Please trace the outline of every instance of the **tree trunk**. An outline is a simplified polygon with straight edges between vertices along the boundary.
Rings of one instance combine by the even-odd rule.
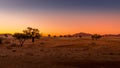
[[[20,46],[22,47],[25,41],[25,38],[24,40],[20,40]]]
[[[32,38],[32,42],[34,43],[35,42],[35,38],[33,36]]]

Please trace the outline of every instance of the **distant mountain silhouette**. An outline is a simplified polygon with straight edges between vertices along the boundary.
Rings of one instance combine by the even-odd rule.
[[[73,34],[73,36],[91,36],[93,34],[81,32],[79,33]]]

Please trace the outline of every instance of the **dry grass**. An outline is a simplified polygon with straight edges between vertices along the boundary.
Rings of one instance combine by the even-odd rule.
[[[31,43],[31,40],[26,41],[23,47],[19,47],[18,42],[16,41],[12,42],[8,44],[5,43],[5,44],[0,45],[0,68],[81,68],[89,68],[90,65],[93,68],[120,68],[120,64],[119,66],[120,60],[120,37],[105,37],[101,39],[96,41],[92,40],[91,39],[90,37],[76,38],[52,38],[42,37],[42,38],[38,40],[37,39],[35,43]],[[13,40],[12,38],[11,40]]]

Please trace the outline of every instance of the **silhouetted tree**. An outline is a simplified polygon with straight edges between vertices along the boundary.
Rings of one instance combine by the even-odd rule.
[[[38,29],[34,29],[34,28],[29,27],[25,30],[22,31],[27,35],[31,37],[33,44],[35,42],[35,38],[39,39],[40,38],[40,34]]]
[[[0,44],[2,44],[3,38],[0,37]]]
[[[95,34],[91,36],[92,40],[97,40],[101,38],[103,36],[96,34]]]
[[[56,38],[58,36],[54,35],[53,37]]]
[[[61,34],[59,37],[63,37]]]
[[[50,33],[49,35],[48,33],[48,37],[51,37]]]
[[[12,36],[14,37],[18,40],[21,47],[22,47],[25,41],[30,38],[30,36],[22,33],[16,33]]]
[[[65,34],[64,37],[67,37]]]
[[[80,36],[79,34],[79,38],[82,38],[81,34]]]
[[[67,37],[72,37],[72,35],[67,35]]]

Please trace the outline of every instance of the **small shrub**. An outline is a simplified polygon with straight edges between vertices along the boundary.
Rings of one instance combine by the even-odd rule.
[[[95,34],[91,36],[92,40],[97,40],[101,38],[103,36],[96,34]]]
[[[43,50],[45,49],[40,49],[41,52],[45,51]]]
[[[80,36],[79,34],[79,38],[82,38],[81,34]]]
[[[109,55],[114,55],[114,53],[109,53]]]
[[[0,37],[0,44],[4,43],[3,42],[3,38]]]
[[[16,52],[16,50],[12,50],[12,52]]]
[[[22,47],[26,40],[30,38],[30,36],[26,34],[22,33],[16,33],[12,36],[14,37],[18,40],[21,47]]]
[[[43,44],[42,45],[46,43],[42,42],[39,44]]]
[[[61,34],[59,37],[63,37]]]
[[[48,37],[51,37],[50,33],[49,35],[48,33]]]
[[[68,35],[67,37],[72,37],[72,35]]]
[[[32,53],[26,53],[26,55],[30,56],[34,56],[34,54]]]
[[[65,34],[64,37],[67,37]]]
[[[54,35],[53,37],[56,38],[58,36]]]

